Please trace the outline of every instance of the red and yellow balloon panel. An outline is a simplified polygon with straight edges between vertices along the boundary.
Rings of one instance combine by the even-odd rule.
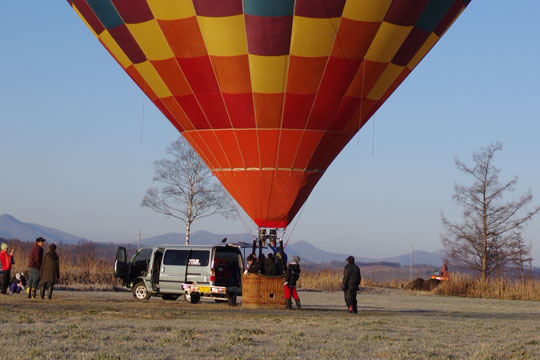
[[[284,228],[291,222],[329,165],[349,141],[433,47],[471,0],[69,0],[72,7],[113,57],[194,148],[229,192],[259,227]]]

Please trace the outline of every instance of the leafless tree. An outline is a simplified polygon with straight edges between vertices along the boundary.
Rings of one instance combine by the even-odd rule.
[[[455,184],[453,198],[458,205],[463,208],[463,219],[461,223],[450,222],[442,212],[440,217],[447,232],[440,237],[446,249],[447,257],[455,263],[471,270],[480,271],[482,280],[486,280],[493,271],[501,269],[510,257],[512,243],[511,239],[512,233],[519,230],[540,211],[540,207],[536,207],[530,211],[526,208],[533,198],[530,190],[513,201],[505,201],[504,195],[514,190],[517,183],[517,176],[508,182],[500,183],[499,178],[500,169],[496,168],[493,163],[493,159],[496,152],[502,150],[502,143],[498,142],[490,145],[478,152],[473,152],[473,166],[468,166],[456,158],[455,164],[458,170],[472,177],[472,184],[468,185]]]
[[[189,244],[191,226],[194,220],[218,214],[228,218],[234,216],[236,212],[230,197],[205,164],[189,144],[181,137],[180,137],[167,148],[166,153],[171,157],[163,159],[154,162],[155,174],[153,181],[163,184],[162,188],[155,187],[149,188],[140,205],[149,208],[155,211],[178,219],[184,222],[186,226],[185,235],[185,244]]]
[[[512,261],[518,268],[520,270],[522,281],[525,285],[525,264],[532,262],[533,259],[531,255],[532,245],[533,244],[525,245],[523,238],[520,232],[516,232],[512,235],[511,239],[512,257]]]

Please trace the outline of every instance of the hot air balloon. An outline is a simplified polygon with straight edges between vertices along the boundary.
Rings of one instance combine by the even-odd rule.
[[[71,6],[120,65],[193,147],[232,196],[260,228],[287,228],[331,162],[437,42],[471,0],[67,0]]]

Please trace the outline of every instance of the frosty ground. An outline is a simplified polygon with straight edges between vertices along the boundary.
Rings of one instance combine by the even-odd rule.
[[[475,299],[433,296],[429,293],[416,293],[399,290],[363,288],[358,297],[360,312],[357,316],[346,313],[342,292],[300,291],[303,311],[269,310],[250,310],[211,301],[191,304],[182,300],[170,301],[154,298],[144,302],[136,302],[128,292],[74,291],[56,291],[53,300],[28,300],[22,295],[0,296],[0,313],[2,358],[24,359],[179,359],[187,357],[237,359],[331,358],[354,359],[540,359],[540,303],[534,302]]]

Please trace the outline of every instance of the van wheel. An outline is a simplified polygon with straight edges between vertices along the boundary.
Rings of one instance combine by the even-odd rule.
[[[162,299],[164,300],[173,301],[177,300],[178,296],[179,295],[172,295],[168,294],[166,295],[162,295]]]
[[[186,292],[186,301],[190,301],[190,303],[195,304],[199,303],[201,298],[200,294],[198,293],[192,293],[189,295],[188,296]]]
[[[229,306],[236,306],[237,304],[237,296],[234,294],[227,294],[227,302]]]
[[[147,291],[146,287],[143,282],[138,282],[133,288],[133,296],[138,300],[148,300],[151,296],[149,292]]]

